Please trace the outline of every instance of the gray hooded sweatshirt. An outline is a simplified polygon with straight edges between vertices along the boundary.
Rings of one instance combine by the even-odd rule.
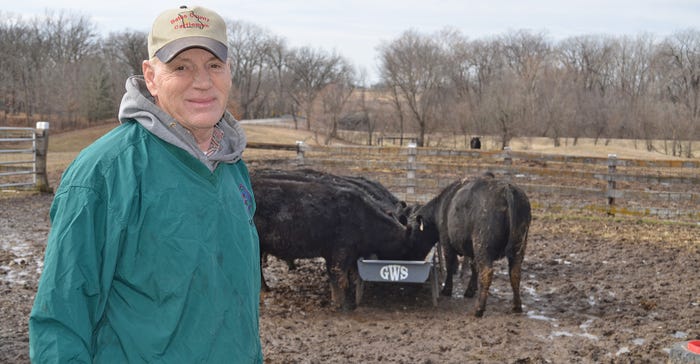
[[[120,123],[132,122],[136,121],[159,138],[186,151],[206,165],[212,172],[220,162],[227,163],[234,163],[241,159],[242,153],[246,145],[246,139],[243,129],[228,111],[224,113],[219,123],[224,135],[218,151],[211,156],[207,156],[198,146],[192,134],[168,114],[155,104],[155,100],[148,90],[143,76],[137,75],[128,78],[126,82],[126,91],[121,102],[118,116]]]

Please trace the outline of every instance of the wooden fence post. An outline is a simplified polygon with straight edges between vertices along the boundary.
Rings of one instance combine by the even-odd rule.
[[[504,163],[506,171],[506,176],[510,176],[513,174],[512,171],[512,159],[511,150],[512,150],[510,146],[507,146],[503,148],[504,156]]]
[[[504,154],[504,164],[507,166],[511,166],[512,164],[511,147],[507,146],[503,148]]]
[[[299,164],[302,165],[304,164],[304,156],[306,147],[304,142],[302,141],[296,141],[297,160],[298,159],[299,160]]]
[[[408,144],[408,148],[407,152],[408,156],[407,171],[407,182],[406,199],[404,200],[409,200],[408,196],[415,196],[416,178],[416,156],[417,152],[416,148],[417,144],[412,142]]]
[[[616,186],[615,173],[616,175],[616,161],[617,159],[616,154],[608,154],[608,173],[607,180],[608,180],[606,193],[607,199],[608,214],[614,215],[614,208],[616,192],[615,190]]]
[[[44,121],[40,121],[36,123],[35,135],[36,139],[35,144],[35,177],[36,175],[35,183],[36,189],[41,192],[52,192],[48,182],[47,169],[48,139],[49,141],[49,122]]]

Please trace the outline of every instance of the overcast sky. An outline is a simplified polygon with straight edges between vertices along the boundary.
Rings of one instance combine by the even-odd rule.
[[[543,32],[554,41],[571,36],[597,34],[636,36],[643,33],[649,33],[661,38],[679,30],[700,29],[700,0],[542,0],[538,1],[514,0],[359,0],[203,0],[189,3],[158,0],[127,0],[107,1],[85,0],[19,0],[0,12],[9,13],[27,18],[44,15],[47,9],[55,12],[63,10],[91,18],[101,34],[128,29],[148,31],[152,21],[162,10],[182,4],[205,6],[217,11],[227,20],[241,20],[257,25],[286,40],[291,47],[309,46],[339,53],[359,67],[364,67],[373,78],[376,73],[376,48],[382,42],[392,41],[405,31],[413,29],[429,35],[448,26],[459,29],[469,40],[501,35],[511,31],[524,29],[536,32]]]

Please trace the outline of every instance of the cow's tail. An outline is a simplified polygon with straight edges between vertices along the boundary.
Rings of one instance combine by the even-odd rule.
[[[527,238],[531,216],[530,205],[526,195],[508,183],[506,189],[507,210],[509,226],[509,236],[506,251],[509,258],[519,257],[523,257],[527,242]],[[519,195],[520,198],[516,199],[516,194]]]

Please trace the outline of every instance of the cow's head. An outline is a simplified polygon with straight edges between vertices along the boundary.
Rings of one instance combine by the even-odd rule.
[[[404,257],[405,260],[423,260],[427,254],[437,241],[437,229],[436,224],[432,223],[430,216],[421,215],[421,205],[415,205],[413,206],[406,206],[403,210],[401,214],[407,228],[406,231],[408,237]]]

